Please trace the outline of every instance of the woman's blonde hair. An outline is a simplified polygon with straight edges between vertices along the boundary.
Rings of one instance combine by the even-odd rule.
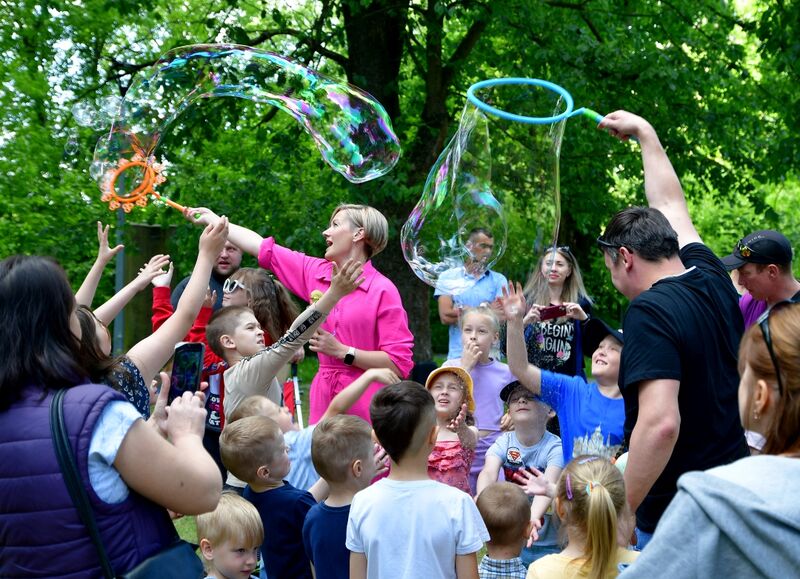
[[[553,248],[549,248],[539,259],[536,267],[531,273],[523,290],[528,305],[538,304],[543,305],[549,305],[550,297],[547,278],[542,272],[542,266],[546,259],[556,253],[566,260],[571,270],[570,274],[565,280],[560,297],[562,302],[576,303],[583,299],[591,302],[586,291],[579,266],[575,257],[566,245]],[[558,318],[559,321],[572,321],[565,318]]]
[[[769,312],[767,320],[770,339],[780,373],[780,380],[783,392],[778,399],[772,421],[768,426],[766,434],[766,441],[762,450],[763,454],[800,454],[800,303],[779,303]],[[761,379],[774,386],[778,390],[778,383],[776,366],[769,353],[762,328],[756,323],[749,327],[742,338],[739,351],[739,372],[743,375],[746,365],[750,367],[755,380]],[[743,415],[750,416],[753,396],[752,389],[747,395],[747,411]]]
[[[575,458],[567,465],[562,473],[557,486],[556,499],[559,503],[559,512],[563,509],[565,526],[584,538],[585,544],[583,556],[577,560],[582,562],[582,570],[588,571],[588,579],[602,579],[613,571],[617,546],[618,515],[625,506],[626,496],[622,473],[607,460],[597,456],[584,455]]]
[[[290,327],[295,318],[299,315],[299,311],[285,287],[279,282],[271,277],[266,270],[259,268],[241,268],[230,276],[233,280],[241,282],[245,286],[248,299],[248,306],[253,312],[261,327],[269,336],[268,345],[278,340]]]
[[[388,223],[384,215],[376,209],[370,206],[353,204],[340,204],[333,212],[331,216],[331,222],[340,211],[350,222],[356,228],[363,228],[367,258],[370,259],[381,252],[386,247],[388,240]]]

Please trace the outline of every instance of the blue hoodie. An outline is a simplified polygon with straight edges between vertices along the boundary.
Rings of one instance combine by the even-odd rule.
[[[800,505],[800,459],[764,455],[744,458],[733,463],[703,472],[689,472],[678,480],[678,492],[660,520],[653,538],[636,561],[619,577],[667,577],[674,579],[689,577],[772,577],[779,578],[796,577],[800,571]]]

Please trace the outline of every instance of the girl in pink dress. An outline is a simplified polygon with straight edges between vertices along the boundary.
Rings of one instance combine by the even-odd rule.
[[[478,431],[474,426],[468,425],[476,408],[472,394],[473,384],[469,373],[461,367],[443,367],[435,370],[430,374],[426,382],[426,386],[434,400],[437,416],[438,431],[436,443],[428,459],[428,473],[431,479],[447,484],[470,494],[469,474],[478,437]]]

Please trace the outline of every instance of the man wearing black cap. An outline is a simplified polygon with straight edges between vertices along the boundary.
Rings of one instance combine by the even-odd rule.
[[[779,232],[772,230],[759,230],[748,235],[738,241],[731,254],[721,259],[728,270],[737,270],[739,284],[748,291],[739,301],[746,328],[753,324],[765,310],[781,300],[800,299],[800,282],[793,276],[792,269],[793,251],[788,239]]]
[[[589,454],[613,458],[622,444],[624,436],[625,406],[618,384],[620,360],[624,339],[621,331],[615,330],[598,318],[589,318],[582,327],[583,352],[591,354],[593,383],[588,383],[582,377],[565,375],[543,370],[528,362],[523,326],[523,317],[527,310],[524,295],[520,288],[510,284],[501,299],[507,321],[507,349],[509,369],[523,385],[553,408],[560,420],[562,446],[565,464],[575,456]]]
[[[625,433],[630,447],[624,476],[628,505],[636,514],[637,548],[645,548],[663,512],[677,491],[677,479],[687,471],[709,469],[749,455],[739,417],[737,352],[743,329],[737,294],[722,262],[702,241],[691,220],[681,184],[652,125],[640,117],[622,110],[606,116],[598,126],[623,139],[636,138],[641,151],[648,207],[633,207],[617,212],[598,239],[613,285],[631,301],[624,318],[626,342],[621,361],[620,384],[626,407]],[[633,525],[629,516],[620,521],[624,533]]]

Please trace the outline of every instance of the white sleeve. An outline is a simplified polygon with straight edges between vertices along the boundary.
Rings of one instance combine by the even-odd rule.
[[[119,448],[133,423],[137,420],[142,419],[141,415],[133,405],[126,401],[113,401],[106,405],[96,423],[90,442],[88,458],[88,471],[91,485],[96,494],[105,502],[111,504],[116,504],[125,500],[129,492],[126,484],[113,466]]]
[[[361,520],[358,497],[356,496],[353,500],[348,518],[346,534],[346,548],[352,552],[359,553],[365,553],[363,542],[360,535],[360,524]]]
[[[484,546],[484,542],[489,541],[490,536],[474,501],[463,492],[464,496],[460,502],[460,512],[457,517],[456,524],[458,525],[456,549],[456,555],[465,555],[477,552]]]

